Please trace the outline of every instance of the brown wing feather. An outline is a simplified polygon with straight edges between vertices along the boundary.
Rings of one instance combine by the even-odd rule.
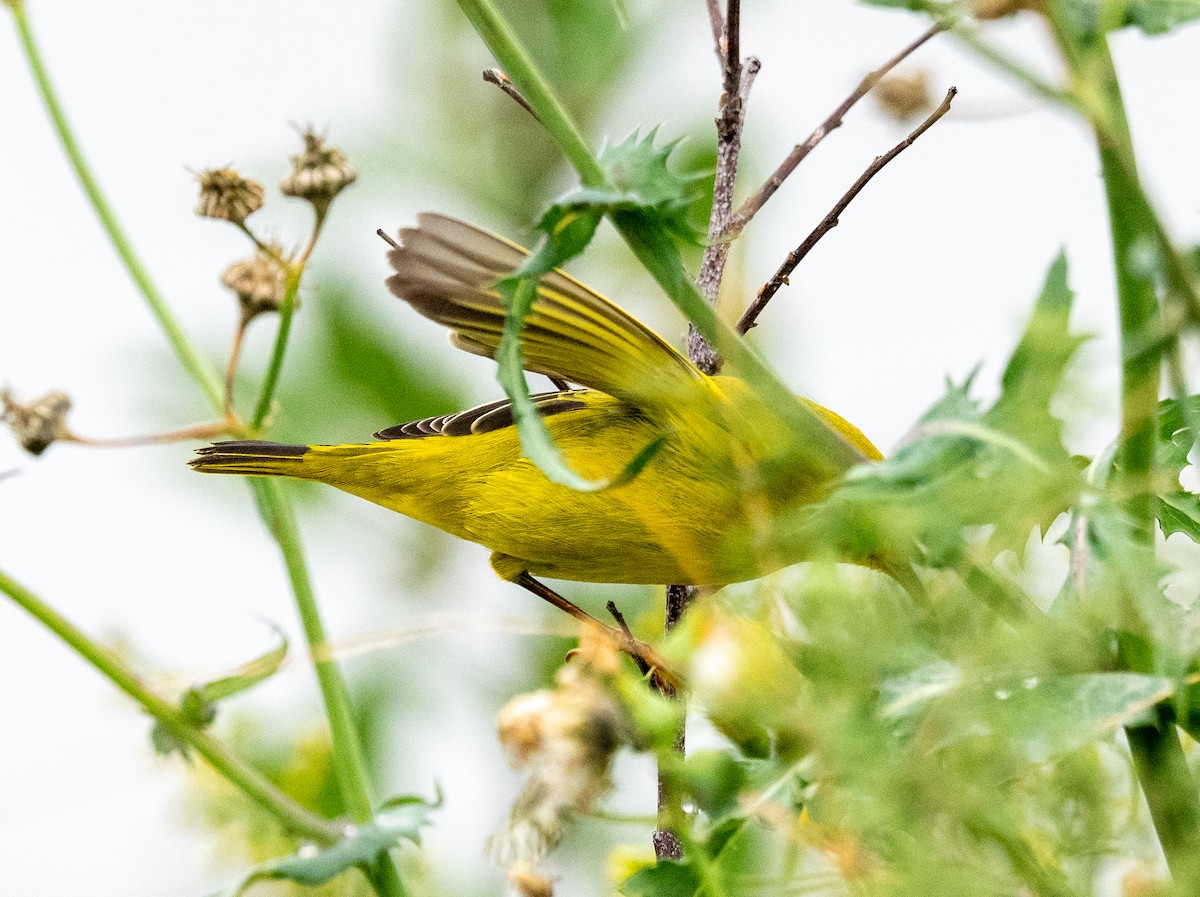
[[[703,381],[703,376],[690,362],[640,321],[558,269],[542,277],[536,299],[522,329],[522,350],[526,369],[600,390],[634,404],[656,404],[667,401]],[[387,255],[396,273],[387,280],[390,290],[425,316],[450,328],[453,344],[475,354],[494,357],[503,332],[505,314],[495,282],[513,272],[528,256],[524,249],[463,222],[436,214],[419,214],[417,227],[400,230],[400,245]]]

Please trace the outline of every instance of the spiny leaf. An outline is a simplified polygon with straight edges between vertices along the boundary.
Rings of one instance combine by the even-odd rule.
[[[1069,320],[1074,295],[1067,283],[1067,259],[1061,251],[1052,264],[1026,330],[1011,357],[1002,378],[1002,395],[987,416],[988,421],[1000,429],[1023,438],[1041,452],[1062,453],[1061,423],[1050,414],[1050,402],[1058,389],[1067,365],[1084,338],[1070,333]]]
[[[656,132],[652,131],[643,138],[636,132],[620,143],[605,145],[598,158],[611,189],[577,188],[561,196],[548,211],[539,227],[546,231],[545,220],[573,213],[600,216],[615,212],[639,213],[647,216],[676,236],[695,243],[702,237],[689,220],[688,211],[702,196],[701,186],[708,177],[707,173],[679,174],[672,170],[668,160],[680,141],[673,141],[657,147],[653,144]]]
[[[994,554],[1007,547],[1020,552],[1033,526],[1048,527],[1057,515],[1072,505],[1081,487],[1078,467],[1062,444],[1060,423],[1050,413],[1050,402],[1058,388],[1066,366],[1081,340],[1067,331],[1072,294],[1066,284],[1066,260],[1061,254],[1052,264],[1028,326],[1005,368],[999,400],[985,412],[968,393],[974,374],[962,385],[948,384],[946,395],[923,415],[909,440],[884,462],[855,469],[824,507],[800,510],[794,519],[797,525],[782,537],[824,543],[837,556],[872,556],[876,561],[904,563],[919,545],[925,563],[936,566],[956,566],[965,552],[965,528],[990,525],[994,531],[988,546]],[[830,537],[843,541],[829,545]]]
[[[273,859],[251,870],[236,885],[215,893],[211,897],[238,897],[256,882],[282,879],[313,887],[323,884],[353,867],[362,867],[374,862],[402,840],[420,844],[420,829],[427,825],[429,814],[440,802],[431,803],[416,797],[402,797],[390,801],[367,823],[347,827],[346,836],[331,846],[321,849],[304,850],[297,856]]]
[[[1167,489],[1158,495],[1157,514],[1165,536],[1181,531],[1194,541],[1200,542],[1200,495],[1184,490],[1180,484],[1180,476],[1189,463],[1189,455],[1197,445],[1198,434],[1195,428],[1200,416],[1200,396],[1192,396],[1183,401],[1168,399],[1160,403],[1158,415],[1158,460],[1164,476],[1177,488]]]

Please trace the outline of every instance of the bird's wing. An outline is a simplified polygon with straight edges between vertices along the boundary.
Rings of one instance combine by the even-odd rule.
[[[697,368],[654,332],[608,300],[557,268],[540,279],[536,298],[520,335],[525,369],[599,390],[635,405],[657,405],[696,387],[704,378]],[[395,273],[386,281],[391,291],[425,316],[450,328],[452,344],[472,353],[494,358],[502,336],[505,314],[495,282],[511,274],[528,257],[525,249],[453,218],[431,213],[418,215],[418,227],[401,229],[399,246],[387,254]]]

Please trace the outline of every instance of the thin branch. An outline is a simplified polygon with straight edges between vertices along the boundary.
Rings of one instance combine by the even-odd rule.
[[[623,615],[614,602],[610,600],[606,606],[610,614],[618,624],[621,630],[630,643],[637,642]],[[644,658],[637,655],[632,655],[635,664],[643,676],[648,676],[651,672],[651,668]]]
[[[830,133],[840,127],[846,114],[860,100],[895,67],[938,33],[947,30],[949,23],[938,22],[878,68],[867,74],[840,106],[802,143],[798,144],[755,194],[748,198],[731,218],[725,231],[720,237],[727,241],[737,236],[813,149]]]
[[[726,16],[718,30],[717,24],[721,17],[718,8],[714,17],[711,3],[710,13],[713,23],[717,57],[721,61],[723,90],[716,122],[718,142],[713,200],[708,231],[708,242],[696,280],[697,289],[710,304],[716,302],[729,250],[728,241],[721,239],[727,229],[733,206],[733,199],[748,93],[761,64],[756,58],[752,57],[743,65],[740,58],[740,0],[729,0]],[[721,359],[694,326],[690,326],[687,337],[688,356],[704,373],[713,374],[721,367]]]
[[[495,85],[523,108],[536,120],[540,122],[540,119],[529,103],[503,71],[498,68],[490,68],[483,71],[482,76],[484,81]]]
[[[724,83],[725,89],[728,94],[738,93],[740,78],[740,0],[727,0],[727,10],[725,23],[723,31],[723,46],[719,49],[723,55]]]
[[[787,281],[792,272],[823,236],[839,224],[839,217],[873,177],[898,155],[910,146],[927,130],[947,113],[958,90],[951,86],[942,102],[921,124],[902,141],[882,156],[877,157],[810,234],[787,258],[770,280],[759,291],[755,300],[742,317],[737,326],[738,332],[743,334],[756,325],[757,318],[773,296]]]
[[[238,325],[233,338],[225,373],[224,386],[224,412],[227,417],[234,413],[234,392],[237,369],[239,365],[246,331],[252,316],[244,311],[240,317]]]
[[[104,448],[120,448],[162,444],[199,439],[208,439],[229,434],[237,430],[236,423],[228,420],[197,424],[166,432],[127,437],[107,438],[90,438],[69,431],[61,437],[60,441],[89,447]]]

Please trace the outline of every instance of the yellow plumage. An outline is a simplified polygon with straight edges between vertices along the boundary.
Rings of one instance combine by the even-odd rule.
[[[731,376],[707,377],[649,328],[566,274],[558,270],[544,277],[521,336],[525,367],[587,388],[536,396],[545,424],[570,465],[588,480],[617,477],[650,442],[663,441],[647,466],[629,482],[599,492],[580,492],[552,482],[522,452],[510,409],[505,402],[383,430],[374,444],[329,446],[286,446],[261,442],[222,443],[202,450],[192,466],[206,472],[292,477],[323,482],[492,549],[494,569],[507,580],[523,573],[591,582],[722,584],[753,578],[799,558],[760,558],[753,548],[755,524],[781,509],[818,501],[832,484],[794,465],[763,479],[762,465],[788,458],[786,428],[743,381]],[[452,343],[470,352],[493,356],[501,338],[504,314],[494,283],[524,261],[525,250],[456,220],[425,213],[416,229],[405,229],[389,259],[395,270],[388,287],[422,314],[450,327]],[[807,404],[866,459],[880,459],[878,451],[856,428],[826,408]]]

